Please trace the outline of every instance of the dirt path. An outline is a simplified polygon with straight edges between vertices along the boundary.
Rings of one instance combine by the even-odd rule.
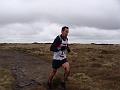
[[[34,57],[27,54],[24,54],[16,51],[12,51],[0,50],[0,67],[10,69],[12,72],[14,76],[16,81],[16,85],[15,90],[46,90],[44,84],[46,83],[50,69],[50,64],[49,64],[43,60],[39,60],[39,58]]]

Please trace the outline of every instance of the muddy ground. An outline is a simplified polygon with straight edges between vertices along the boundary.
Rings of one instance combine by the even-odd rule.
[[[68,59],[70,63],[71,68],[71,72],[69,80],[67,83],[67,90],[120,90],[120,45],[88,45],[72,44],[74,45],[70,45],[71,49],[71,53],[68,55]],[[51,63],[52,55],[49,50],[50,45],[46,44],[1,44],[0,47],[0,68],[6,69],[10,71],[12,76],[14,79],[12,89],[5,89],[5,88],[2,90],[48,90],[47,86],[46,85],[47,79],[51,69]],[[57,75],[54,80],[54,89],[52,90],[62,90],[62,89],[59,83],[64,73],[62,69],[60,69]],[[1,78],[0,80],[0,86],[4,85],[1,83]]]
[[[0,50],[0,67],[8,69],[10,69],[15,79],[15,87],[12,89],[17,90],[40,90],[38,89],[43,90],[39,88],[44,88],[43,85],[45,83],[46,83],[47,78],[49,70],[50,70],[50,65],[47,63],[43,61],[45,60],[39,60],[39,59],[29,55],[21,53],[16,51]]]

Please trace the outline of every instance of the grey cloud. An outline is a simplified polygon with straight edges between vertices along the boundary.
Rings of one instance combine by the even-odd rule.
[[[60,34],[61,28],[64,25],[60,25],[55,23],[48,22],[50,23],[42,22],[43,23],[39,22],[35,22],[33,23],[26,24],[24,23],[10,24],[6,26],[4,26],[1,28],[0,29],[0,42],[52,42],[56,36]],[[82,42],[86,43],[91,42],[98,42],[99,40],[99,44],[101,42],[105,42],[106,40],[110,43],[111,41],[115,42],[116,40],[116,42],[120,41],[119,39],[120,37],[120,29],[116,30],[108,30],[95,28],[87,27],[70,27],[69,40],[70,44],[72,42]]]
[[[120,4],[118,0],[103,0],[105,1],[97,0],[70,0],[72,1],[67,0],[61,1],[63,0],[58,1],[54,0],[49,0],[51,1],[46,0],[42,1],[40,0],[32,1],[34,0],[27,1],[29,0],[16,0],[18,1],[13,0],[6,2],[5,0],[3,5],[2,2],[0,8],[1,6],[0,13],[1,13],[0,18],[0,24],[6,24],[19,22],[20,23],[25,22],[42,21],[49,21],[54,22],[60,24],[64,24],[72,26],[84,26],[100,28],[105,29],[119,29],[120,27]]]
[[[73,37],[76,37],[80,39],[81,38],[82,39],[86,39],[91,40],[89,39],[96,40],[109,40],[107,39],[112,40],[118,40],[120,37],[120,29],[114,30],[107,30],[95,28],[85,27],[76,27],[78,28],[71,29],[71,34],[69,34]]]
[[[11,24],[5,25],[1,27],[0,28],[0,42],[36,42],[34,41],[39,42],[51,42],[56,35],[57,35],[61,33],[57,31],[58,27],[60,26],[54,23],[38,22],[34,22],[32,23],[21,23]]]
[[[61,27],[67,24],[70,28],[70,42],[109,42],[118,43],[120,40],[119,41],[120,35],[120,1],[118,0],[67,0],[58,0],[60,1],[52,0],[4,0],[0,0],[0,42],[35,42],[33,41],[42,42],[52,42],[56,35],[60,34]]]

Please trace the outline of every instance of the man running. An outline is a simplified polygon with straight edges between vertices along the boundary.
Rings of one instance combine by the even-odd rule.
[[[50,51],[53,51],[53,55],[52,68],[53,68],[48,80],[48,85],[50,89],[51,87],[53,78],[55,75],[59,67],[60,69],[61,65],[64,69],[65,70],[64,75],[64,79],[62,83],[61,83],[64,88],[65,88],[65,82],[67,79],[70,73],[70,68],[69,64],[67,60],[66,53],[68,52],[69,54],[70,50],[68,46],[68,38],[67,37],[69,32],[69,28],[67,26],[63,26],[65,27],[62,27],[61,34],[56,37],[50,48]]]

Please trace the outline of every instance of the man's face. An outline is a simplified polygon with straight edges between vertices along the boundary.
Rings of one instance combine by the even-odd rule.
[[[67,37],[69,32],[69,28],[68,30],[66,27],[64,31],[62,31],[62,36]]]

